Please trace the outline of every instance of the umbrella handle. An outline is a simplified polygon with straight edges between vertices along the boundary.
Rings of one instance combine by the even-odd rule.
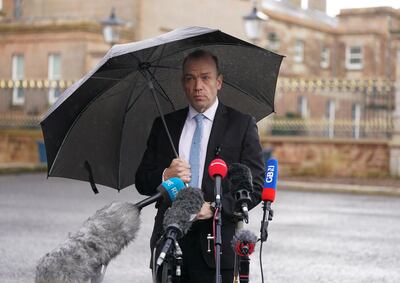
[[[148,83],[148,86],[151,92],[156,104],[156,106],[161,118],[168,137],[169,141],[174,153],[175,157],[177,158],[179,157],[176,149],[172,140],[168,127],[166,123],[165,118],[160,105],[157,95],[155,91],[154,85],[151,79],[142,72],[142,74],[146,79]],[[154,76],[151,74],[149,70],[147,70],[153,80],[155,80]]]

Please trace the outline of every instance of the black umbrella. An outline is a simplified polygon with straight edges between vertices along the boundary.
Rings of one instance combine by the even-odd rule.
[[[282,56],[258,47],[215,29],[196,27],[189,27],[175,30],[166,34],[143,41],[113,46],[95,68],[63,93],[59,99],[48,111],[41,123],[46,148],[48,167],[48,176],[62,177],[88,181],[92,184],[92,188],[96,190],[95,183],[111,187],[120,190],[134,183],[134,175],[143,154],[147,138],[154,118],[160,115],[160,110],[167,113],[186,106],[187,104],[181,85],[181,65],[185,56],[199,48],[211,51],[219,58],[220,68],[224,78],[223,86],[218,95],[219,99],[225,104],[245,113],[249,113],[259,120],[274,112],[274,95]]]

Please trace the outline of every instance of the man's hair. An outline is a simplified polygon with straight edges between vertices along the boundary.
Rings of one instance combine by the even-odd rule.
[[[205,50],[201,49],[197,49],[186,56],[183,61],[182,65],[182,69],[183,71],[186,63],[188,63],[186,62],[194,59],[207,58],[211,58],[214,62],[216,67],[217,75],[220,75],[220,72],[218,60],[217,56],[215,56],[212,52]]]

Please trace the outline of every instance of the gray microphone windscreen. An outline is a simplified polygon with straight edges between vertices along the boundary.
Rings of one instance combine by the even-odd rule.
[[[249,230],[241,229],[234,235],[232,240],[231,243],[232,247],[236,254],[242,256],[246,256],[252,254],[254,250],[255,246],[257,242],[257,238],[255,234]]]
[[[114,202],[97,211],[94,215],[87,219],[79,230],[73,234],[70,234],[68,239],[57,248],[45,255],[39,262],[36,269],[36,274],[35,283],[41,283],[78,282],[85,282],[96,277],[102,265],[106,265],[115,257],[135,238],[140,226],[140,213],[138,209],[134,204],[126,202]]]
[[[232,244],[233,244],[239,241],[241,242],[250,243],[256,244],[257,240],[257,236],[252,232],[248,230],[244,229],[241,229],[235,234],[233,240],[232,239]]]
[[[164,230],[167,230],[167,227],[171,225],[175,225],[179,227],[183,233],[183,235],[187,233],[191,225],[193,217],[192,216],[197,214],[200,211],[204,201],[202,193],[200,189],[188,187],[189,188],[185,188],[178,192],[177,196],[171,207],[166,211],[163,222]]]
[[[248,166],[245,165],[240,163],[234,163],[229,166],[228,177],[229,180],[231,185],[231,189],[232,193],[234,193],[240,190],[246,190],[249,192],[253,192],[252,177],[251,172]]]

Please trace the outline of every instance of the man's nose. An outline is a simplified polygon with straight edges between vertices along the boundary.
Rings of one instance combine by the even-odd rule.
[[[197,78],[195,82],[195,90],[197,90],[197,91],[202,89],[203,84],[200,78]]]

